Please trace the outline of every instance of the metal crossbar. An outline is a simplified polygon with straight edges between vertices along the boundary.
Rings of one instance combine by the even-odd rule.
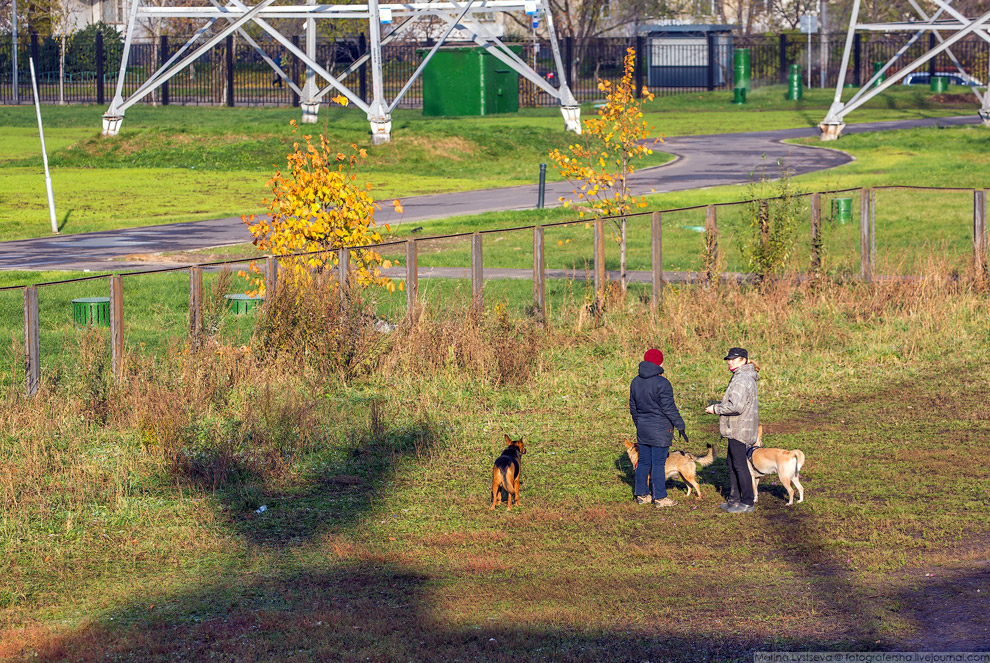
[[[971,86],[981,106],[978,112],[985,125],[990,126],[990,69],[985,72],[967,72],[959,59],[953,54],[951,47],[972,33],[990,44],[990,11],[972,20],[950,5],[953,0],[932,0],[938,10],[931,16],[914,0],[907,0],[920,20],[879,23],[859,22],[861,0],[854,0],[840,69],[833,102],[825,118],[819,125],[822,140],[836,140],[845,126],[844,120],[847,115],[944,52],[961,75],[981,83]],[[896,31],[910,31],[914,33],[908,42],[901,48],[845,103],[841,99],[856,30],[889,32]],[[920,37],[929,31],[938,43],[883,81],[885,75]],[[947,13],[951,18],[940,18]],[[953,33],[946,38],[943,33]]]
[[[455,29],[470,34],[474,42],[560,104],[566,129],[580,133],[580,109],[569,87],[547,0],[430,0],[397,4],[370,0],[365,4],[316,4],[315,0],[300,5],[275,5],[273,0],[261,0],[251,7],[240,0],[209,0],[210,5],[148,6],[134,0],[129,17],[116,93],[103,118],[103,136],[117,135],[127,109],[164,84],[230,35],[239,33],[271,69],[299,96],[303,123],[314,123],[324,96],[334,90],[365,113],[371,126],[373,145],[389,142],[391,130],[391,113],[421,74],[432,57],[447,41]],[[481,22],[470,20],[474,15],[532,10],[534,5],[543,13],[554,57],[558,87],[553,86],[495,36]],[[189,19],[204,22],[191,38],[127,97],[122,96],[125,73],[138,22],[148,20]],[[446,26],[443,34],[390,103],[384,96],[381,48],[425,17],[436,17]],[[369,50],[337,77],[320,65],[316,58],[316,20],[364,19],[368,21]],[[254,22],[306,66],[306,83],[301,89],[243,28]],[[372,77],[372,98],[368,102],[343,82],[348,76],[370,60]],[[287,18],[306,20],[306,49],[300,48],[268,20]],[[388,34],[382,35],[382,13],[403,21]],[[224,28],[206,37],[220,19],[228,22]],[[327,82],[318,86],[317,75]]]

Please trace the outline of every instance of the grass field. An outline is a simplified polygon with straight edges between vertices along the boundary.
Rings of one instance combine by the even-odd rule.
[[[283,160],[293,139],[287,122],[298,117],[297,109],[246,109],[138,106],[129,110],[121,135],[110,140],[99,137],[101,108],[93,106],[45,107],[44,112],[59,225],[65,233],[240,215],[263,210],[266,180]],[[574,138],[563,132],[559,111],[552,109],[526,109],[518,115],[477,118],[430,119],[410,110],[394,113],[392,142],[384,146],[370,147],[366,118],[352,109],[326,109],[314,131],[323,131],[340,144],[356,143],[368,147],[370,156],[362,172],[381,199],[533,183],[549,149],[565,145]],[[725,92],[659,98],[646,105],[646,115],[658,134],[679,135],[815,126],[830,103],[830,92],[810,89],[802,102],[786,102],[780,87],[755,90],[745,111],[731,105]],[[0,194],[0,239],[11,239],[45,235],[49,226],[35,120],[30,108],[0,108],[0,164],[5,184]],[[966,99],[935,97],[924,91],[898,89],[881,96],[849,120],[858,121],[901,119],[971,113],[973,105]],[[658,152],[643,165],[664,163],[669,157]]]
[[[988,429],[981,366],[988,337],[986,297],[933,265],[932,276],[910,283],[724,288],[715,293],[672,287],[660,318],[651,318],[635,299],[613,300],[602,325],[585,314],[580,288],[544,331],[494,309],[476,325],[460,304],[434,309],[416,327],[384,336],[368,328],[341,337],[365,359],[337,361],[324,354],[267,356],[216,348],[197,358],[177,347],[154,360],[134,354],[121,387],[108,381],[102,333],[81,336],[77,369],[48,377],[40,396],[30,401],[11,392],[0,415],[0,571],[0,656],[6,660],[424,660],[604,660],[743,661],[759,650],[932,650],[945,645],[977,651],[987,624],[986,584],[988,469],[978,461]],[[725,387],[724,348],[744,344],[761,363],[761,413],[770,445],[804,450],[806,502],[785,508],[781,486],[765,479],[757,513],[733,517],[716,509],[727,480],[721,444],[715,466],[700,473],[703,498],[685,501],[675,480],[667,485],[680,504],[663,514],[634,504],[621,439],[632,434],[625,404],[629,379],[645,346],[661,346],[695,453],[718,441],[715,422],[701,411]],[[504,433],[526,438],[521,507],[488,511],[490,467]]]

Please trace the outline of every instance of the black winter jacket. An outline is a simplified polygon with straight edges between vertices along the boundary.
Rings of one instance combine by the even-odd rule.
[[[671,383],[662,376],[663,369],[652,362],[643,361],[639,365],[639,375],[631,381],[629,403],[630,413],[637,430],[637,443],[652,446],[669,447],[672,443],[674,430],[684,431],[685,425],[675,403]]]

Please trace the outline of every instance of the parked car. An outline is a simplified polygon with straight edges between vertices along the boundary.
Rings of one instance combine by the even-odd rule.
[[[981,82],[971,76],[962,74],[958,72],[936,72],[934,76],[946,78],[948,84],[952,85],[975,86],[982,86]],[[926,71],[917,71],[909,74],[902,81],[902,85],[929,85],[931,80],[930,72]]]

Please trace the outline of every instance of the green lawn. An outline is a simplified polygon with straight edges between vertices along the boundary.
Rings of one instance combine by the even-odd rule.
[[[297,109],[135,107],[129,110],[120,136],[108,140],[99,136],[101,108],[93,105],[43,108],[59,226],[67,233],[230,216],[262,211],[267,181],[292,144],[288,121],[299,118]],[[526,108],[517,115],[446,119],[424,118],[416,111],[396,111],[393,122],[393,142],[383,146],[369,146],[366,118],[353,109],[326,109],[312,131],[324,131],[339,145],[354,143],[367,147],[370,155],[361,172],[380,199],[533,183],[549,149],[564,146],[575,137],[563,132],[559,110]],[[660,97],[644,107],[656,133],[669,136],[815,126],[821,119],[830,101],[829,91],[813,90],[800,102],[785,102],[782,87],[757,89],[745,109],[731,105],[725,92]],[[0,164],[5,184],[0,193],[0,238],[11,239],[45,235],[49,227],[35,119],[31,108],[0,108]],[[883,95],[849,119],[854,122],[972,113],[969,102],[935,103],[927,91],[897,89]],[[658,152],[643,165],[664,163],[670,157]]]

